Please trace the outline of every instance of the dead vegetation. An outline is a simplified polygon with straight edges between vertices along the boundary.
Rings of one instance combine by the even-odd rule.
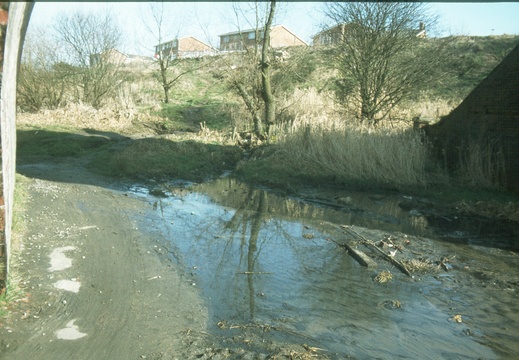
[[[438,268],[428,260],[427,259],[423,259],[417,258],[419,259],[414,259],[402,260],[408,270],[413,273],[417,273],[421,272],[424,273],[436,271]]]
[[[396,269],[410,278],[415,278],[415,275],[431,275],[452,270],[456,255],[448,254],[438,257],[430,250],[421,243],[422,239],[402,234],[387,235],[377,239],[377,232],[363,228],[344,225],[337,225],[330,223],[323,223],[323,230],[331,235],[328,239],[344,249],[361,265],[368,268],[376,268],[382,263],[390,264],[393,268],[380,270],[373,277],[374,282],[382,284],[390,282],[398,278],[391,270]]]
[[[461,201],[454,203],[449,207],[457,213],[462,214],[473,215],[490,219],[497,219],[514,221],[519,223],[519,203],[510,201],[506,203],[499,202],[494,200],[489,201]]]
[[[391,281],[392,279],[393,281],[393,276],[391,272],[387,270],[385,270],[380,272],[374,277],[374,281],[378,283],[386,283]]]

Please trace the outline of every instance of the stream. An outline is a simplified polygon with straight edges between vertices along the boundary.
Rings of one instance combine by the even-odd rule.
[[[398,205],[403,199],[401,195],[378,197],[352,192],[341,206],[327,206],[319,203],[284,197],[244,184],[231,177],[224,177],[207,183],[197,184],[174,182],[165,185],[158,191],[136,183],[128,189],[131,196],[139,197],[151,205],[140,220],[139,227],[157,235],[157,253],[181,266],[200,290],[210,311],[209,332],[221,338],[226,347],[246,346],[261,353],[270,342],[298,344],[311,347],[324,358],[339,359],[347,358],[474,359],[514,358],[519,355],[519,304],[517,290],[519,286],[519,261],[515,239],[492,231],[482,235],[479,222],[460,227],[438,228],[426,217],[403,209]],[[376,242],[387,239],[410,245],[401,253],[413,254],[431,265],[427,271],[417,271],[408,277],[389,262],[377,259],[377,268],[362,267],[340,244],[341,240],[356,243],[341,229],[341,225],[353,226],[359,234]],[[373,280],[383,270],[392,273],[392,280],[384,283]]]

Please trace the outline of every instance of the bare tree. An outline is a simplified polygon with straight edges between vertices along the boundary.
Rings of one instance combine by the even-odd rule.
[[[344,33],[334,50],[334,63],[342,76],[341,82],[343,94],[351,97],[360,109],[360,118],[374,124],[387,116],[392,108],[411,96],[416,91],[424,87],[435,75],[434,68],[438,62],[442,61],[439,52],[433,53],[426,40],[418,36],[419,24],[424,24],[429,30],[436,24],[437,18],[429,12],[426,4],[411,2],[403,3],[387,2],[336,2],[325,4],[325,15],[335,24],[343,24]]]
[[[17,87],[17,103],[23,111],[37,111],[42,108],[53,109],[62,105],[65,101],[65,96],[67,85],[67,74],[60,71],[64,67],[60,65],[60,54],[59,47],[48,35],[44,28],[40,27],[29,30],[26,37]]]
[[[82,89],[82,100],[97,108],[101,106],[103,99],[115,89],[120,82],[120,71],[122,64],[121,58],[113,55],[118,52],[117,48],[122,44],[122,34],[113,16],[109,12],[102,15],[97,15],[93,13],[77,12],[72,14],[60,14],[54,26],[58,40],[64,47],[69,56],[70,63],[75,66],[75,75],[82,80],[78,83]]]
[[[276,2],[262,3],[258,2],[243,4],[234,3],[232,8],[237,26],[239,30],[234,36],[241,40],[236,49],[242,52],[237,65],[226,59],[226,73],[230,86],[242,99],[252,117],[255,136],[262,138],[268,137],[269,129],[275,122],[276,110],[274,92],[272,84],[272,64],[271,59],[272,53],[270,43],[270,33],[275,14]],[[244,20],[251,29],[247,29],[247,34],[253,34],[254,41],[245,38],[241,24]],[[249,18],[251,13],[253,20]]]
[[[162,88],[164,93],[164,102],[169,103],[170,99],[169,95],[170,91],[175,85],[184,75],[197,71],[203,66],[209,65],[206,63],[193,63],[189,64],[181,57],[176,54],[174,50],[179,45],[178,41],[180,30],[183,24],[173,20],[172,11],[162,3],[151,2],[149,5],[149,11],[151,15],[152,21],[148,22],[143,18],[143,23],[148,32],[154,36],[157,43],[155,51],[155,63],[158,69],[153,73]],[[174,32],[169,29],[172,23],[176,24],[177,29]],[[176,18],[182,18],[177,14]],[[174,37],[171,33],[175,33]],[[172,37],[167,38],[168,35]]]
[[[261,60],[260,64],[262,84],[261,93],[263,101],[265,105],[265,121],[269,129],[275,122],[275,118],[276,112],[275,101],[272,90],[270,69],[271,67],[271,63],[269,54],[270,50],[270,34],[276,6],[276,1],[271,1],[269,7],[267,19],[265,23],[263,31],[264,35],[262,41],[262,45]]]

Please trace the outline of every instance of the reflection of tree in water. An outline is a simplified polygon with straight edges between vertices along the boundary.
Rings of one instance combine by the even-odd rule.
[[[230,221],[226,223],[225,228],[235,235],[241,228],[240,239],[240,266],[243,262],[243,257],[246,247],[246,273],[249,296],[249,301],[250,319],[254,322],[255,314],[255,293],[254,286],[255,266],[259,254],[258,249],[258,240],[263,220],[267,217],[267,194],[262,191],[256,191],[249,189],[246,198],[241,207],[237,209]],[[247,228],[250,223],[250,235],[247,242]],[[234,239],[233,235],[229,239]]]
[[[376,270],[362,268],[344,251],[329,242],[319,226],[320,221],[328,220],[336,224],[347,223],[350,214],[338,211],[332,213],[340,220],[329,219],[326,210],[249,187],[232,179],[221,179],[214,182],[195,186],[181,199],[172,199],[171,213],[165,212],[176,223],[171,236],[188,264],[199,265],[202,286],[213,306],[214,320],[234,323],[239,329],[263,329],[260,324],[267,324],[276,331],[274,335],[260,335],[278,337],[303,336],[306,342],[310,337],[323,343],[323,348],[346,354],[350,352],[353,343],[361,358],[380,356],[372,345],[386,339],[382,346],[389,353],[403,356],[407,339],[420,344],[416,349],[416,359],[427,352],[434,353],[433,339],[445,342],[450,336],[445,337],[444,312],[424,298],[413,282],[399,281],[383,286],[371,280]],[[393,299],[402,304],[402,309],[391,307]],[[313,233],[314,238],[304,238],[303,233]],[[373,238],[378,231],[366,229]],[[341,234],[329,233],[330,237],[338,239]],[[257,298],[263,291],[267,296]]]
[[[290,228],[295,220],[310,223],[322,210],[315,211],[313,206],[293,200],[284,199],[276,195],[258,189],[254,189],[234,179],[228,178],[211,183],[198,185],[195,191],[208,194],[217,202],[235,209],[231,218],[224,223],[224,232],[218,239],[227,239],[224,247],[220,253],[217,273],[220,278],[226,274],[230,265],[235,263],[236,256],[234,252],[238,245],[237,241],[239,238],[239,261],[236,265],[237,269],[234,273],[236,296],[240,297],[244,295],[239,289],[243,288],[238,285],[244,275],[247,280],[246,284],[250,319],[254,321],[256,313],[256,306],[255,299],[257,295],[256,286],[260,282],[258,277],[268,276],[272,269],[259,269],[259,261],[262,250],[267,253],[263,254],[263,258],[270,256],[269,252],[278,252],[290,249],[295,262],[291,265],[300,268],[307,267],[300,259],[305,258],[304,249],[300,245],[302,233],[294,233],[294,228]],[[214,221],[210,224],[198,225],[200,233],[210,234]],[[284,244],[277,244],[273,248],[268,246],[272,241],[280,242]],[[300,223],[296,227],[303,228]]]
[[[430,235],[427,229],[427,223],[422,216],[421,221],[409,216],[408,211],[403,211],[398,205],[402,199],[398,196],[388,196],[382,201],[373,200],[369,193],[361,192],[357,193],[351,192],[352,204],[342,207],[333,208],[320,206],[318,200],[316,205],[285,197],[277,196],[269,192],[268,213],[282,219],[289,221],[303,219],[308,222],[312,221],[328,221],[339,224],[346,224],[387,231],[399,231],[412,235],[423,236]],[[221,178],[213,182],[198,185],[192,189],[209,195],[213,200],[222,205],[234,208],[240,208],[249,195],[249,186],[233,178]]]

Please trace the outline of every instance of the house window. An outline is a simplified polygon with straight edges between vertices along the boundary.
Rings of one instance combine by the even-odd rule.
[[[224,36],[223,38],[223,42],[226,43],[228,43],[230,39],[229,40],[229,36]]]
[[[249,32],[248,35],[248,39],[251,40],[255,39],[256,36],[254,35],[256,35],[255,32]]]

